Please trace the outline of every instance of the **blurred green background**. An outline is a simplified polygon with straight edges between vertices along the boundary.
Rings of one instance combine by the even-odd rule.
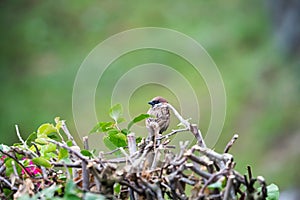
[[[217,65],[223,77],[227,96],[227,115],[222,136],[215,148],[220,152],[235,132],[241,136],[230,152],[235,155],[238,170],[245,173],[247,164],[253,166],[255,175],[264,175],[268,182],[275,182],[282,190],[293,187],[299,187],[300,173],[298,169],[300,164],[300,131],[299,118],[300,114],[299,59],[299,46],[295,37],[285,31],[294,31],[281,26],[279,11],[274,4],[259,0],[249,1],[189,1],[185,2],[173,1],[130,2],[122,1],[82,1],[78,0],[68,1],[33,1],[3,0],[0,4],[1,39],[0,70],[1,83],[0,116],[1,143],[12,144],[18,141],[15,133],[14,124],[18,124],[21,132],[25,137],[37,129],[40,124],[52,121],[57,115],[66,120],[72,133],[76,131],[72,117],[72,90],[77,71],[87,54],[99,43],[112,35],[128,29],[149,26],[169,28],[179,31],[197,40],[208,52]],[[149,62],[156,62],[174,66],[181,69],[187,64],[178,57],[161,51],[144,50],[124,56],[114,63],[110,70],[99,85],[109,96],[112,89],[111,84],[118,75],[120,67],[126,67]],[[176,107],[179,102],[169,90],[155,85],[146,85],[139,89],[130,100],[130,110],[133,116],[148,109],[147,101],[158,93],[167,97]],[[209,98],[203,80],[199,77],[199,85],[202,89],[198,96],[203,96],[201,115],[203,122],[199,125],[205,134],[210,117]],[[105,118],[110,103],[109,98],[97,106],[99,118]]]

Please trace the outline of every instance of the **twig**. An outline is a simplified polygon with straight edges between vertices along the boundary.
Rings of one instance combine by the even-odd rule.
[[[82,164],[82,173],[83,181],[82,183],[83,191],[88,191],[89,189],[89,170],[87,168],[87,163],[83,161]]]
[[[70,133],[66,125],[65,120],[61,120],[62,124],[62,126],[61,127],[64,132],[67,136],[68,140],[71,140],[73,145],[76,146],[78,146],[72,135]]]
[[[89,150],[88,137],[86,136],[84,137],[83,138],[84,149]]]
[[[228,169],[225,168],[221,170],[222,171],[216,172],[217,173],[211,175],[211,176],[205,183],[201,189],[199,193],[200,194],[204,194],[204,191],[208,185],[215,181],[215,179],[219,177],[219,176],[223,176],[227,174],[228,174]]]
[[[167,134],[156,138],[156,140],[161,140],[167,138],[168,138],[173,135],[180,132],[188,131],[190,129],[188,128],[182,128],[184,129],[171,130],[173,131]]]
[[[197,140],[199,146],[205,148],[206,148],[206,145],[204,141],[201,133],[196,124],[191,124],[190,126],[190,130],[193,134]]]
[[[27,145],[25,141],[23,140],[19,131],[18,125],[15,125],[16,132],[19,139],[23,145],[25,149],[27,149]]]
[[[235,178],[235,176],[234,175],[230,175],[228,178],[224,194],[224,200],[233,200],[236,198],[233,196],[231,196],[235,194],[232,192],[233,186],[233,181]]]
[[[224,153],[228,153],[228,152],[232,146],[238,138],[238,134],[234,134],[234,136],[232,138],[227,144],[224,150]]]
[[[127,135],[128,147],[130,155],[131,157],[136,151],[136,142],[135,133],[131,133]]]
[[[181,116],[178,112],[171,104],[167,104],[168,107],[172,110],[174,114],[178,119],[186,128],[190,128],[190,123]]]
[[[13,190],[15,191],[19,190],[14,186],[7,180],[1,176],[0,177],[1,182],[2,181]]]

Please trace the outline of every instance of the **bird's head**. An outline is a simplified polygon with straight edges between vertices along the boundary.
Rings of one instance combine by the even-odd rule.
[[[166,99],[160,96],[156,96],[158,97],[155,97],[150,101],[147,103],[150,104],[152,107],[161,105],[165,103],[168,103]]]

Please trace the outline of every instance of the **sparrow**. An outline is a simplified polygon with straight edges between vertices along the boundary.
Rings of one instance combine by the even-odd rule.
[[[170,113],[167,100],[162,97],[159,96],[152,99],[152,100],[147,103],[151,105],[151,107],[148,111],[147,114],[151,115],[152,116],[146,119],[146,126],[148,130],[150,139],[162,133],[167,130],[168,127],[170,122]]]

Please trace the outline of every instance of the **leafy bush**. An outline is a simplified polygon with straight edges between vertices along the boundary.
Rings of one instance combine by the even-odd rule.
[[[23,200],[32,199],[84,199],[89,200],[112,199],[225,199],[257,199],[275,200],[279,198],[279,188],[274,184],[267,185],[263,177],[253,177],[250,166],[247,170],[249,175],[242,175],[234,169],[235,163],[232,155],[228,153],[237,138],[236,134],[228,144],[222,154],[206,147],[200,132],[195,124],[191,124],[186,121],[181,121],[185,128],[175,130],[165,135],[156,137],[154,141],[148,141],[144,139],[135,137],[131,130],[132,125],[149,117],[149,114],[141,114],[128,123],[127,128],[121,128],[120,124],[126,120],[122,118],[122,108],[119,104],[112,107],[109,112],[112,121],[106,122],[99,122],[90,133],[101,132],[105,133],[104,142],[113,151],[96,156],[95,151],[80,148],[68,130],[64,120],[55,119],[55,124],[46,123],[42,125],[24,141],[16,126],[17,134],[21,142],[12,146],[0,145],[0,181],[0,199],[19,199]],[[188,147],[189,141],[179,143],[179,154],[172,151],[176,146],[169,145],[171,136],[184,131],[190,131],[197,138],[197,144]],[[110,155],[117,151],[121,156],[108,160],[105,155]],[[88,140],[84,139],[86,148]],[[183,120],[181,115],[177,118]]]

